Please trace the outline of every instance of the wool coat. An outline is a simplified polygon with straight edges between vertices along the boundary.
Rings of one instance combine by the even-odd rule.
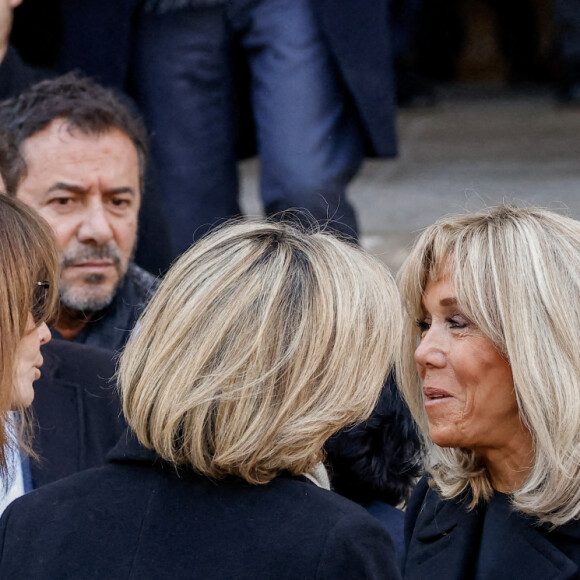
[[[516,580],[571,580],[580,578],[580,525],[577,521],[551,530],[547,525],[540,525],[536,518],[514,511],[507,495],[495,494],[490,501],[468,511],[469,494],[453,500],[445,500],[433,489],[429,488],[428,479],[424,478],[417,486],[407,508],[405,527],[407,551],[402,576],[407,580],[467,580],[471,579]]]
[[[32,406],[34,417],[34,429],[32,446],[39,459],[30,461],[33,488],[39,487],[85,469],[103,465],[106,455],[119,439],[126,425],[121,413],[119,398],[112,380],[115,370],[114,352],[60,340],[53,340],[41,348],[44,361],[41,378],[34,383],[35,397]]]
[[[400,579],[392,542],[380,523],[359,506],[302,478],[280,476],[265,485],[250,485],[234,476],[216,482],[190,471],[179,470],[161,460],[128,435],[110,452],[110,465],[86,471],[44,487],[18,499],[9,506],[0,521],[0,578],[41,580],[58,578],[107,579],[242,579]]]

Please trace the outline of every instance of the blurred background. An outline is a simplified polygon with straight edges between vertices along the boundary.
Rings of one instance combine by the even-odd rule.
[[[554,14],[555,2],[545,0],[489,2],[485,0],[425,0],[419,10],[417,29],[418,40],[397,56],[399,157],[391,160],[368,160],[350,188],[350,196],[358,212],[362,231],[362,243],[395,270],[400,266],[416,233],[442,215],[481,207],[503,201],[542,206],[560,210],[580,220],[580,86],[572,64],[563,60],[565,37],[576,23],[561,23]],[[258,161],[242,162],[242,204],[247,213],[260,214],[256,177]],[[507,29],[502,31],[497,8],[501,3],[511,11],[501,23]],[[580,18],[580,2],[576,2],[573,17]]]
[[[411,241],[420,230],[444,214],[477,208],[502,201],[541,205],[561,210],[580,220],[580,2],[576,0],[389,0],[395,77],[397,85],[399,154],[395,159],[368,159],[348,190],[359,216],[362,243],[396,271],[405,256]],[[134,14],[143,0],[26,0],[16,8],[11,40],[24,60],[31,65],[65,71],[80,62],[90,71],[94,61],[114,63],[100,72],[103,82],[124,88]],[[241,163],[241,206],[245,213],[258,216],[261,212],[257,180],[259,161],[251,159]],[[97,36],[90,51],[81,49],[88,31],[106,25],[111,34]],[[69,39],[64,50],[58,38]],[[60,18],[66,7],[69,20]]]

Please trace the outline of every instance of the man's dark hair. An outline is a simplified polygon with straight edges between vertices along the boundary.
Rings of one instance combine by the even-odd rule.
[[[123,103],[124,98],[90,80],[75,73],[69,73],[60,77],[39,82],[17,97],[0,102],[0,126],[11,131],[18,151],[22,152],[22,146],[24,141],[47,127],[56,119],[64,119],[68,124],[70,129],[76,129],[88,135],[103,135],[115,127],[127,135],[136,147],[139,163],[139,177],[141,189],[143,191],[147,150],[147,137],[145,127],[139,116],[131,110],[130,106]],[[21,163],[14,167],[16,186],[12,187],[7,184],[8,194],[15,195],[16,187],[25,176],[27,168],[21,155]]]
[[[11,196],[15,196],[17,186],[21,175],[26,170],[24,160],[20,154],[13,134],[6,129],[0,128],[0,175],[5,186],[5,193]]]

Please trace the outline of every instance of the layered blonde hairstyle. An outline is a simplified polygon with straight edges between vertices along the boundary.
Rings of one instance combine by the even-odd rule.
[[[52,231],[47,223],[32,210],[19,201],[0,194],[0,473],[5,474],[6,468],[6,453],[11,441],[6,432],[8,413],[11,409],[17,368],[16,352],[20,342],[26,331],[29,315],[33,311],[35,290],[39,281],[49,282],[42,310],[35,309],[37,324],[50,319],[56,307],[58,296],[59,264],[58,252]]]
[[[121,358],[119,378],[125,416],[141,442],[175,465],[188,466],[209,477],[238,476],[253,484],[263,484],[284,471],[303,474],[321,459],[323,442],[334,432],[369,415],[398,352],[400,340],[400,303],[394,281],[384,266],[363,251],[324,232],[307,232],[279,223],[229,223],[193,246],[173,265],[136,327]]]
[[[540,208],[524,208],[502,205],[480,213],[442,218],[420,236],[399,275],[399,286],[407,314],[404,331],[403,357],[399,367],[399,384],[424,437],[428,451],[427,464],[435,484],[444,498],[453,498],[470,488],[473,495],[472,505],[491,496],[493,492],[489,475],[481,461],[470,449],[439,448],[430,440],[421,384],[413,355],[421,336],[416,321],[423,318],[422,298],[428,279],[435,280],[446,270],[452,277],[459,307],[510,362],[521,420],[533,437],[534,464],[523,486],[512,495],[515,508],[534,515],[544,522],[559,525],[580,517],[580,321],[580,222]]]

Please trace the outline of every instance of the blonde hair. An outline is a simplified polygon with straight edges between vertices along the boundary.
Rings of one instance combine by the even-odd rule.
[[[52,231],[46,222],[32,210],[19,201],[0,195],[0,474],[6,475],[6,452],[12,438],[7,435],[6,428],[15,384],[16,368],[16,351],[20,342],[26,331],[29,315],[33,309],[36,283],[40,281],[49,281],[42,312],[36,312],[38,324],[51,318],[55,310],[58,296],[59,262],[58,253]]]
[[[397,353],[400,336],[400,303],[394,281],[383,265],[360,249],[323,232],[305,232],[283,224],[265,222],[228,224],[191,247],[172,267],[133,332],[120,363],[120,386],[125,416],[141,442],[172,463],[191,467],[213,479],[234,474],[253,484],[266,483],[282,471],[303,474],[321,459],[323,442],[335,431],[370,414]]]
[[[444,267],[450,269],[459,306],[510,362],[521,420],[534,438],[534,463],[523,486],[512,495],[515,508],[535,515],[542,521],[558,525],[580,517],[580,307],[580,222],[540,208],[518,208],[506,204],[480,213],[442,218],[420,236],[400,273],[399,286],[408,315],[404,330],[403,358],[399,366],[399,382],[410,409],[419,425],[428,448],[428,467],[443,497],[453,498],[469,488],[473,495],[473,505],[490,497],[493,492],[488,472],[472,451],[458,448],[440,448],[430,440],[421,386],[413,355],[421,335],[415,321],[423,317],[422,296],[428,279],[436,280]]]

